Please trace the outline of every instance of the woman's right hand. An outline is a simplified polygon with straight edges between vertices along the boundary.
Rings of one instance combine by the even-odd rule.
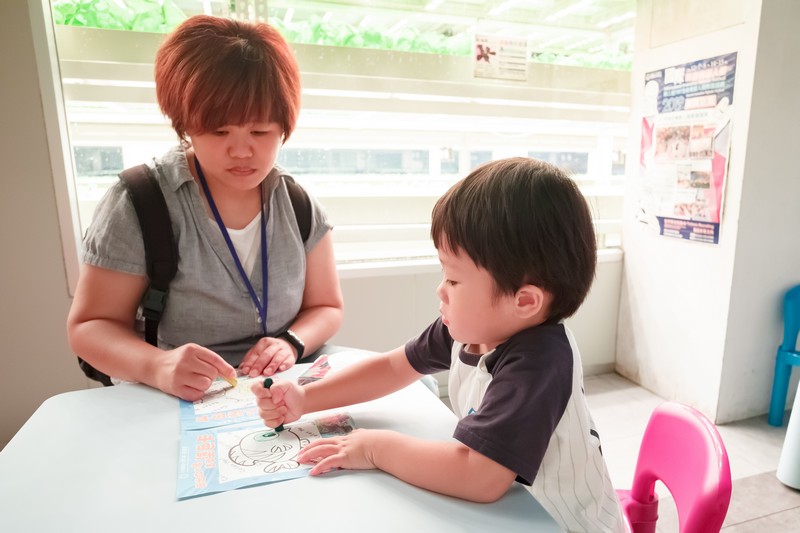
[[[220,356],[211,350],[193,343],[189,343],[165,352],[164,357],[158,363],[158,367],[154,370],[157,388],[187,401],[195,401],[201,399],[217,376],[236,378],[236,370]]]
[[[192,343],[165,351],[148,344],[133,331],[137,310],[148,284],[147,276],[126,273],[84,264],[81,268],[81,273],[68,319],[68,335],[72,349],[91,365],[108,375],[124,380],[144,383],[188,401],[199,400],[217,376],[236,378],[236,370],[221,357],[212,351]]]

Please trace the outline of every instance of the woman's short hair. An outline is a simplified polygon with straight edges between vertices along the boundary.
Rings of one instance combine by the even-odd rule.
[[[494,280],[498,295],[514,293],[525,284],[535,285],[551,294],[548,320],[558,321],[575,313],[587,295],[595,276],[596,260],[596,241],[592,218],[587,202],[574,181],[563,171],[543,161],[521,157],[499,160],[482,165],[452,187],[435,204],[432,217],[431,235],[437,249],[442,246],[456,253],[466,253],[475,264],[488,271]]]
[[[251,23],[198,14],[181,23],[166,39],[157,52],[155,63],[156,95],[162,112],[171,120],[173,128],[182,140],[186,140],[187,132],[205,133],[226,125],[240,125],[255,122],[276,122],[282,126],[284,141],[289,138],[296,124],[300,103],[300,77],[298,65],[288,44],[276,29],[265,23]]]

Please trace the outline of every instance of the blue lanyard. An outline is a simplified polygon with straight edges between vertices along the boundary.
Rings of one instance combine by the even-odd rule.
[[[251,283],[245,272],[228,232],[222,220],[209,189],[198,159],[195,154],[194,162],[197,173],[210,207],[235,263],[241,277],[259,314],[262,331],[266,337],[267,294],[268,276],[268,261],[266,237],[266,223],[262,205],[260,218],[261,240],[262,291],[261,301],[260,302]]]

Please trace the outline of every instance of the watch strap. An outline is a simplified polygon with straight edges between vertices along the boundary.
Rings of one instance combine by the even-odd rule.
[[[304,353],[305,346],[301,339],[291,330],[288,329],[276,336],[285,340],[295,348],[297,353],[297,357],[296,360],[299,361],[302,357]]]

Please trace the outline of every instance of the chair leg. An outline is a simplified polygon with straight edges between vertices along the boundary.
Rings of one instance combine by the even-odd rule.
[[[770,425],[778,427],[782,426],[792,367],[784,362],[782,356],[781,349],[779,348],[776,356],[776,360],[771,400],[769,409],[768,422]]]
[[[656,524],[658,517],[658,506],[659,502],[658,495],[653,492],[652,501],[646,503],[642,503],[638,501],[631,496],[631,491],[627,489],[618,489],[617,491],[623,513],[631,532],[634,533],[656,533]]]

